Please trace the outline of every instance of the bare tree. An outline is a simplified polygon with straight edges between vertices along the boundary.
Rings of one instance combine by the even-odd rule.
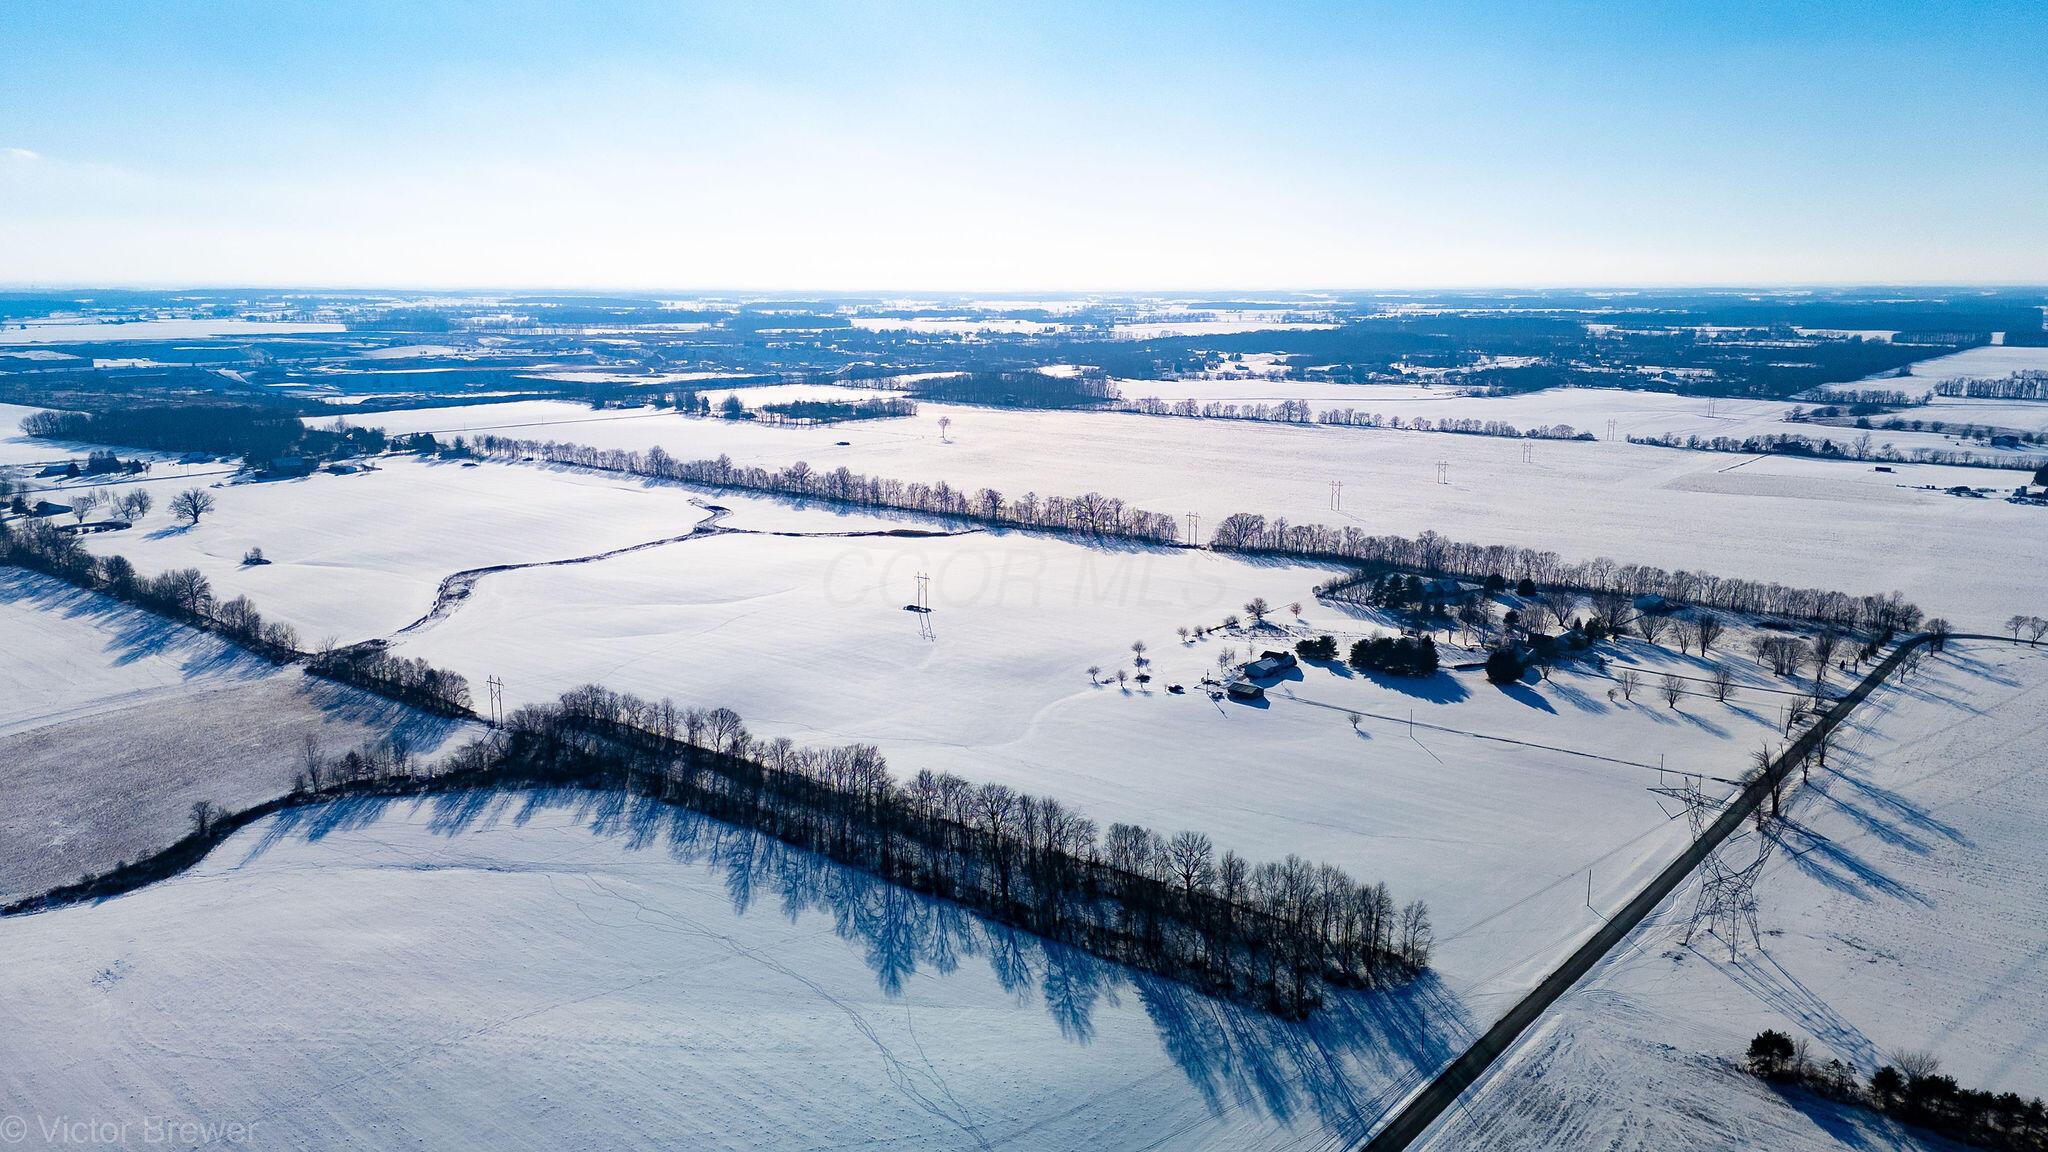
[[[1090,665],[1087,670],[1091,680],[1091,684],[1099,683],[1101,674],[1101,667],[1098,665]]]
[[[1641,675],[1633,668],[1623,670],[1617,678],[1618,685],[1625,702],[1632,702],[1633,693],[1641,688],[1642,682]]]
[[[1815,684],[1825,683],[1827,672],[1840,645],[1840,635],[1832,629],[1824,629],[1813,637],[1810,643],[1810,654],[1815,673]]]
[[[2015,614],[2006,621],[2006,626],[2012,634],[2013,639],[2017,641],[2022,630],[2028,626],[2029,618],[2021,614]]]
[[[1563,632],[1569,627],[1571,618],[1577,609],[1578,597],[1571,591],[1553,588],[1540,591],[1535,599],[1552,622],[1552,631]]]
[[[942,442],[946,442],[948,431],[952,422],[950,416],[945,415],[941,415],[937,421],[941,434]]]
[[[1717,641],[1725,630],[1723,623],[1718,616],[1708,612],[1701,612],[1692,619],[1692,626],[1694,639],[1702,657],[1707,655],[1713,643]]]
[[[2031,644],[2038,644],[2044,636],[2048,636],[2048,618],[2037,616],[2029,616],[2027,624]]]
[[[1190,629],[1186,626],[1180,626],[1177,630],[1178,637],[1184,645],[1188,642],[1190,634]]]
[[[1667,674],[1662,677],[1660,686],[1661,694],[1666,701],[1668,707],[1676,708],[1678,701],[1685,693],[1684,683],[1677,675]]]
[[[1214,882],[1213,844],[1208,836],[1199,832],[1184,831],[1177,834],[1168,842],[1166,851],[1169,865],[1182,886],[1184,894],[1191,898],[1197,891],[1208,892]]]
[[[1644,639],[1651,644],[1657,644],[1660,637],[1666,629],[1668,622],[1667,618],[1653,612],[1644,612],[1639,614],[1636,621],[1637,629]]]
[[[1289,604],[1288,608],[1290,613],[1294,616],[1298,618],[1301,614],[1303,606],[1301,602],[1297,601]]]
[[[1148,647],[1143,640],[1136,640],[1130,646],[1136,667],[1143,668],[1148,662],[1145,656]]]
[[[1930,650],[1937,652],[1944,651],[1953,630],[1951,622],[1941,617],[1936,617],[1929,620],[1925,627],[1930,637]]]
[[[205,489],[193,488],[181,492],[172,498],[169,507],[173,514],[188,519],[191,524],[196,526],[202,516],[215,507],[215,500]]]
[[[1938,1073],[1940,1066],[1939,1059],[1931,1052],[1924,1050],[1901,1050],[1890,1054],[1890,1061],[1909,1081],[1931,1077]]]
[[[96,490],[81,493],[72,499],[71,513],[76,524],[80,526],[105,502],[105,496]]]
[[[1734,682],[1731,672],[1724,666],[1717,666],[1712,679],[1712,687],[1716,700],[1724,704],[1728,702],[1734,687]]]
[[[201,838],[205,837],[219,814],[219,810],[209,801],[201,800],[193,803],[189,812],[194,835]]]
[[[1262,626],[1266,615],[1270,613],[1271,607],[1268,601],[1262,597],[1254,597],[1244,605],[1245,612],[1252,617],[1254,627]]]
[[[122,518],[132,524],[138,522],[147,515],[153,506],[153,499],[145,489],[133,488],[119,498],[118,507]]]
[[[1606,591],[1593,594],[1591,601],[1593,612],[1602,621],[1610,635],[1619,635],[1626,623],[1633,604],[1629,597],[1619,592]]]

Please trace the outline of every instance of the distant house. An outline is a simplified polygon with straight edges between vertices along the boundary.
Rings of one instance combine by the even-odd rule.
[[[72,509],[70,505],[60,504],[44,500],[38,500],[30,509],[30,515],[36,517],[47,517],[69,513]]]
[[[1635,610],[1642,613],[1655,614],[1665,614],[1676,611],[1678,606],[1659,594],[1649,594],[1635,598],[1632,603]]]
[[[264,474],[275,476],[309,476],[315,469],[315,463],[302,457],[281,457],[270,460],[262,470]]]
[[[1463,587],[1457,580],[1448,578],[1439,578],[1423,583],[1420,590],[1420,598],[1424,603],[1444,602],[1459,599],[1463,594]]]
[[[1264,651],[1259,658],[1246,664],[1243,669],[1243,675],[1249,679],[1268,679],[1276,677],[1297,666],[1297,659],[1292,653],[1273,651]]]
[[[1244,679],[1237,679],[1227,684],[1226,691],[1230,698],[1238,700],[1250,700],[1263,699],[1265,691],[1263,687]]]

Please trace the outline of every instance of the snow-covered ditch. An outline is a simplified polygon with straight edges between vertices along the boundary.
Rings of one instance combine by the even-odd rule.
[[[1880,474],[1867,464],[1684,451],[1614,442],[1528,442],[1484,437],[1071,412],[1004,411],[927,403],[915,418],[811,430],[679,417],[603,418],[570,404],[525,404],[497,419],[485,408],[465,410],[468,427],[497,426],[498,435],[642,450],[658,445],[682,459],[730,456],[736,464],[782,467],[801,459],[820,471],[843,466],[872,475],[1045,495],[1099,491],[1158,512],[1199,514],[1203,538],[1221,516],[1243,511],[1411,536],[1429,529],[1456,538],[1548,549],[1569,557],[1610,556],[1622,561],[1861,592],[1901,590],[1928,609],[1967,626],[1992,627],[2014,612],[2039,613],[2037,599],[2015,573],[2048,567],[2048,539],[2037,508],[1951,496],[1940,490],[1957,484],[2011,490],[2025,473],[1911,464]],[[449,427],[444,411],[379,414],[386,428]],[[1332,509],[1332,481],[1342,482],[1341,509]],[[942,439],[937,420],[952,419]]]

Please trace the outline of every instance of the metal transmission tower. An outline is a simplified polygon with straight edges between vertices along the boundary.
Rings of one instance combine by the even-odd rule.
[[[1606,440],[1611,441],[1616,440],[1617,424],[1616,419],[1609,419],[1606,423]]]
[[[935,642],[936,637],[929,591],[930,576],[922,571],[914,576],[916,587],[913,603],[905,605],[905,610],[912,612],[917,617],[920,638]]]
[[[502,707],[502,695],[503,683],[501,679],[494,675],[487,677],[488,706],[490,711],[492,725],[501,725],[503,720]]]
[[[1702,928],[1728,945],[1731,960],[1738,958],[1745,937],[1752,947],[1761,948],[1754,889],[1770,856],[1774,839],[1760,827],[1756,836],[1757,848],[1754,860],[1738,865],[1727,859],[1727,843],[1704,858],[1697,901],[1681,940],[1688,944]],[[1693,836],[1696,841],[1703,831],[1715,806],[1707,804],[1696,780],[1689,780],[1679,791],[1684,797]]]
[[[1447,474],[1449,463],[1447,460],[1439,460],[1436,464],[1436,479],[1438,484],[1449,484]]]
[[[1524,442],[1521,446],[1521,452],[1522,462],[1526,464],[1533,463],[1533,445]]]
[[[1329,509],[1341,511],[1343,481],[1334,479],[1330,483],[1330,496]]]
[[[1199,514],[1190,510],[1186,515],[1188,526],[1187,542],[1190,547],[1200,547],[1199,532]]]

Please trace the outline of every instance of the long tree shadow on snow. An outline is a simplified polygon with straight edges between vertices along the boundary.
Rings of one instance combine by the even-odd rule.
[[[1135,994],[1155,1028],[1161,1045],[1216,1115],[1243,1109],[1289,1124],[1313,1119],[1341,1133],[1364,1135],[1414,1085],[1460,1053],[1477,1033],[1466,1008],[1432,973],[1399,988],[1367,992],[1334,989],[1307,1021],[1295,1022],[1201,994],[1175,981],[1134,970],[984,919],[956,904],[920,894],[768,837],[649,798],[616,791],[535,788],[512,791],[478,789],[410,799],[358,797],[285,810],[269,821],[236,868],[247,864],[290,836],[313,840],[370,827],[401,804],[408,813],[425,809],[429,831],[452,838],[488,831],[506,821],[518,827],[542,811],[567,811],[594,835],[617,840],[629,851],[663,850],[680,864],[717,869],[736,917],[767,903],[791,923],[813,914],[828,917],[837,936],[859,950],[885,996],[898,997],[920,970],[945,976],[969,959],[983,959],[1002,987],[1022,1002],[1036,997],[1067,1041],[1085,1045],[1094,1040],[1094,1010]]]

